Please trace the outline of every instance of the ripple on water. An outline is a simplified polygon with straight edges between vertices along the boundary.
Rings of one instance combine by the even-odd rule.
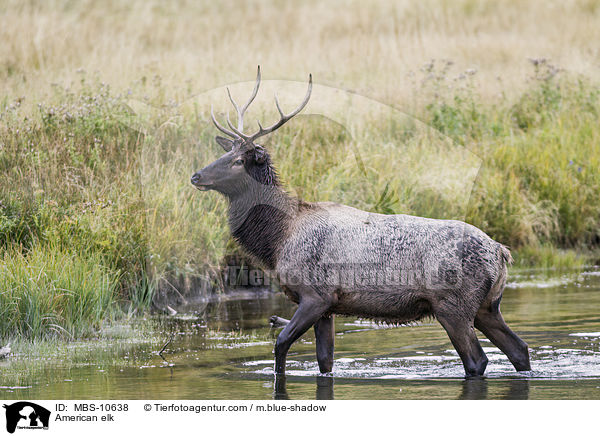
[[[459,357],[455,350],[446,350],[435,355],[379,356],[353,358],[343,357],[335,360],[333,375],[337,377],[354,378],[403,379],[464,378],[464,371]],[[587,349],[554,348],[550,345],[531,350],[532,371],[517,373],[504,354],[496,347],[483,347],[489,360],[485,376],[490,378],[511,377],[519,377],[553,379],[600,378],[600,352]],[[288,361],[286,373],[293,376],[315,376],[319,374],[318,364],[313,359]],[[252,367],[251,372],[262,374],[273,374],[273,360],[258,360],[244,363],[245,367]]]
[[[528,281],[510,282],[506,283],[506,288],[512,289],[525,288],[536,288],[540,289],[549,288],[554,288],[564,286],[574,282],[578,279],[572,276],[566,276],[564,277],[549,279],[541,279]]]
[[[600,337],[600,332],[590,332],[588,333],[572,333],[568,335],[570,336],[574,336],[587,338],[594,337]]]

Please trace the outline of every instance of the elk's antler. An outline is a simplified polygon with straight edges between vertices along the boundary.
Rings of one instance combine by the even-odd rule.
[[[215,117],[211,105],[211,118],[216,127],[222,132],[236,139],[243,139],[247,143],[251,143],[258,138],[276,130],[296,115],[305,107],[309,100],[312,90],[312,74],[309,75],[309,80],[307,92],[304,99],[301,103],[294,111],[287,115],[283,114],[276,94],[275,99],[276,106],[280,115],[280,120],[271,126],[264,129],[258,120],[259,131],[251,135],[247,135],[243,133],[243,118],[245,112],[256,96],[258,91],[261,79],[260,70],[260,65],[257,71],[257,77],[255,86],[252,95],[244,106],[240,109],[232,97],[228,87],[227,92],[230,100],[236,110],[238,117],[238,124],[236,129],[233,125],[227,113],[227,124],[231,130],[226,129],[219,124]]]
[[[255,86],[252,94],[249,99],[246,103],[241,110],[233,99],[230,92],[229,87],[226,88],[230,100],[236,110],[238,117],[238,123],[237,130],[241,132],[243,129],[243,117],[245,112],[253,101],[257,94],[259,89],[261,78],[260,70],[260,66],[258,66],[257,71],[257,76]]]
[[[234,138],[239,139],[243,138],[245,135],[241,135],[237,133],[243,131],[243,117],[245,112],[249,106],[253,101],[257,94],[259,89],[261,79],[260,70],[260,66],[258,66],[257,70],[257,74],[256,83],[252,95],[246,103],[241,110],[232,97],[228,86],[226,89],[230,100],[236,110],[238,117],[238,125],[237,129],[233,127],[228,119],[229,126],[234,130],[233,132],[225,128],[218,123],[214,115],[212,104],[211,107],[211,116],[212,120],[215,125],[221,132]]]
[[[259,131],[252,135],[245,140],[252,142],[258,138],[272,132],[276,130],[296,115],[305,107],[309,100],[311,95],[312,89],[312,74],[309,74],[309,80],[307,92],[303,100],[299,106],[292,112],[287,115],[283,113],[276,95],[275,96],[275,100],[276,106],[280,115],[280,120],[271,126],[264,129],[258,120],[257,123],[259,127]]]

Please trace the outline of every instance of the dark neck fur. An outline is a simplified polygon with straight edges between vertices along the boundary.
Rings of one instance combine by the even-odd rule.
[[[279,187],[280,185],[277,172],[271,163],[270,156],[265,151],[264,156],[265,161],[261,164],[256,164],[252,158],[252,150],[246,154],[247,158],[245,167],[247,172],[251,177],[262,185]]]
[[[267,267],[273,269],[277,262],[277,255],[288,233],[289,228],[297,212],[298,201],[290,197],[279,185],[276,173],[272,166],[267,164],[247,169],[253,180],[244,192],[234,197],[230,197],[229,222],[233,237],[250,254],[256,258]]]

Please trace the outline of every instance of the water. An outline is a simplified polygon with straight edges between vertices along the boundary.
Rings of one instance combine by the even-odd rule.
[[[462,365],[447,336],[437,322],[392,328],[353,318],[338,317],[336,321],[336,350],[333,376],[319,376],[314,350],[314,335],[311,329],[289,352],[286,379],[274,379],[272,349],[277,331],[268,327],[268,317],[273,314],[290,318],[295,308],[283,295],[264,291],[259,296],[243,294],[224,302],[211,303],[202,316],[191,314],[159,320],[163,333],[160,339],[145,341],[143,332],[134,339],[125,339],[65,345],[60,358],[39,359],[33,362],[19,355],[0,363],[0,398],[5,399],[269,399],[275,398],[318,399],[600,399],[600,270],[587,271],[547,278],[531,274],[512,274],[503,298],[502,311],[508,323],[531,347],[532,372],[517,374],[504,355],[481,335],[481,341],[489,360],[485,379],[465,380]],[[170,331],[174,333],[173,340],[165,348],[162,358],[158,353]]]

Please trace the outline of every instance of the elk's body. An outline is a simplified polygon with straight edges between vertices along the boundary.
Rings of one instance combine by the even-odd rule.
[[[277,103],[281,118],[278,123],[251,136],[242,133],[244,113],[258,91],[260,72],[254,92],[246,105],[240,110],[232,99],[238,113],[238,128],[227,122],[232,131],[222,127],[213,119],[220,130],[232,136],[232,141],[217,136],[217,141],[229,152],[193,176],[192,183],[200,189],[215,189],[229,198],[229,222],[234,238],[268,269],[275,270],[286,294],[298,305],[298,309],[278,337],[275,348],[275,372],[284,374],[286,356],[291,344],[313,325],[315,329],[318,362],[321,372],[331,372],[333,364],[334,334],[333,314],[352,315],[395,323],[406,323],[428,317],[435,317],[445,329],[462,360],[467,376],[482,375],[488,362],[474,332],[475,326],[507,355],[517,370],[530,370],[527,345],[504,323],[499,306],[511,257],[508,249],[471,225],[458,221],[428,219],[406,215],[385,215],[370,213],[334,203],[307,203],[291,197],[281,188],[267,152],[253,140],[276,129],[300,111],[309,99],[312,81],[302,106],[286,117]]]
[[[486,297],[493,299],[499,295],[486,292],[506,276],[505,261],[508,255],[506,249],[473,226],[457,221],[437,220],[404,215],[385,215],[369,213],[343,205],[316,203],[307,211],[300,214],[279,252],[276,270],[286,286],[292,286],[295,278],[301,271],[303,283],[314,283],[320,295],[332,294],[332,313],[347,314],[395,323],[406,323],[430,316],[441,310],[445,300],[463,288],[471,289],[480,288],[480,292],[462,293],[463,305],[480,305]]]

